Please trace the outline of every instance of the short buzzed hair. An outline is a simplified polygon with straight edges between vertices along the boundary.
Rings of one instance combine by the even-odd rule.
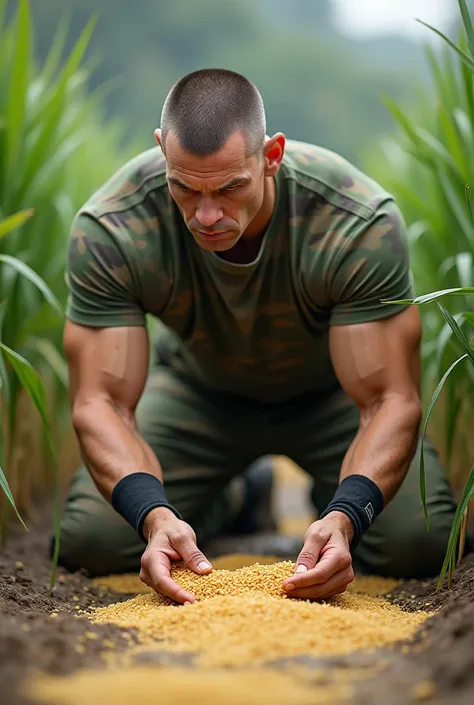
[[[235,131],[242,130],[246,138],[248,156],[256,154],[263,148],[266,130],[266,121],[263,101],[259,91],[253,83],[238,73],[224,69],[202,69],[183,76],[171,89],[164,103],[161,118],[162,144],[164,150],[168,132],[172,130],[183,149],[198,156],[208,156],[220,150]]]

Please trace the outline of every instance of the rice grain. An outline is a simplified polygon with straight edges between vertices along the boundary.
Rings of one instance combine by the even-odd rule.
[[[428,617],[428,613],[407,613],[377,597],[348,592],[325,602],[320,602],[288,598],[282,590],[282,583],[295,569],[291,561],[262,566],[258,564],[233,571],[217,570],[206,576],[198,576],[182,564],[176,564],[171,575],[182,587],[196,594],[198,602],[184,607],[161,595],[143,594],[129,600],[96,610],[90,618],[97,623],[112,622],[123,627],[136,628],[142,643],[148,647],[159,642],[161,648],[172,652],[197,653],[199,665],[203,667],[244,666],[303,655],[322,656],[348,653],[355,650],[369,650],[411,637],[418,626]]]

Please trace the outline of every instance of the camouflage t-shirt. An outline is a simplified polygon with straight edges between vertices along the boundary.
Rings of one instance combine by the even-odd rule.
[[[337,154],[315,146],[288,140],[281,168],[276,176],[276,204],[256,259],[248,264],[233,264],[213,252],[202,250],[194,240],[168,190],[163,156],[158,146],[133,158],[89,199],[74,218],[69,245],[67,275],[70,292],[67,317],[77,324],[94,327],[145,326],[147,313],[159,318],[159,348],[166,350],[173,366],[205,387],[265,402],[281,401],[310,391],[323,395],[338,386],[328,350],[329,327],[380,320],[399,312],[405,306],[382,304],[381,300],[406,298],[412,295],[406,232],[403,219],[391,195]]]

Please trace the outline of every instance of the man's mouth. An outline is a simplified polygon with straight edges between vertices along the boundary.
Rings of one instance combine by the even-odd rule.
[[[227,231],[211,232],[201,231],[203,230],[199,230],[197,231],[200,237],[210,240],[221,239],[229,232]]]

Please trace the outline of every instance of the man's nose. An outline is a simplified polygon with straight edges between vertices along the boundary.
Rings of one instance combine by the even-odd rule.
[[[196,218],[203,227],[208,228],[212,226],[220,220],[223,216],[222,209],[210,198],[202,198],[196,211]]]

